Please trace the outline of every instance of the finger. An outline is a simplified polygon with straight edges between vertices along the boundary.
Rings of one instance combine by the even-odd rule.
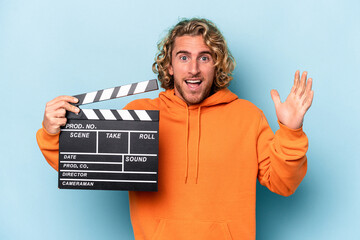
[[[65,125],[67,122],[67,118],[59,118],[58,123],[59,126],[65,126]]]
[[[43,125],[47,132],[52,133],[50,134],[55,134],[59,132],[60,130],[60,126],[64,126],[66,124],[67,120],[65,117],[61,118],[50,118],[44,117],[43,124]]]
[[[303,102],[303,104],[304,104],[311,90],[312,86],[312,78],[309,78],[307,81],[304,93],[300,98]]]
[[[294,80],[294,84],[292,89],[294,93],[296,93],[299,86],[300,71],[298,69],[295,73]]]
[[[65,118],[66,112],[66,110],[62,108],[61,108],[54,111],[46,111],[44,115],[44,119],[45,119],[51,122],[55,120],[53,119],[61,118]]]
[[[306,83],[307,73],[308,72],[304,71],[301,76],[301,78],[299,88],[299,92],[298,92],[300,97],[304,94],[305,90]]]
[[[271,97],[274,103],[276,109],[281,103],[281,102],[279,94],[277,91],[278,90],[273,90],[275,89],[271,90]]]
[[[312,78],[310,78],[307,80],[305,93],[306,95],[311,91],[312,87],[312,81],[313,83]]]
[[[313,100],[314,94],[314,92],[315,91],[311,90],[308,95],[308,96],[305,101],[304,104],[304,106],[306,111],[311,107]]]
[[[72,103],[77,103],[79,100],[76,98],[71,96],[63,95],[64,96],[59,96],[55,98],[47,103],[47,106],[51,106],[61,101],[64,101]]]
[[[68,111],[70,111],[76,113],[76,114],[80,112],[80,109],[77,107],[65,101],[62,101],[58,102],[50,107],[49,107],[48,111],[50,112],[54,112],[58,110],[59,109],[64,109]]]
[[[65,118],[66,114],[66,110],[63,108],[61,108],[52,113],[53,117],[56,118]]]

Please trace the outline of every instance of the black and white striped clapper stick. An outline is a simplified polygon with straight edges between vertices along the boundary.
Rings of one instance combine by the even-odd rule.
[[[67,124],[61,128],[59,139],[59,164],[58,185],[60,189],[118,190],[141,191],[157,191],[158,170],[159,122],[159,111],[154,110],[82,109],[78,115],[67,111]],[[159,89],[156,79],[73,96],[79,99],[77,106],[146,92]]]
[[[151,80],[135,83],[96,91],[77,95],[73,96],[80,100],[75,104],[76,106],[83,105],[118,98],[151,91],[158,90],[158,86],[156,78]],[[101,120],[130,120],[151,121],[153,120],[158,121],[158,114],[152,111],[140,110],[120,110],[98,109],[81,109],[80,113],[77,115],[71,112],[67,112],[66,118],[78,119]]]
[[[92,92],[77,95],[73,96],[76,97],[79,101],[74,105],[83,105],[96,102],[113,99],[117,98],[124,97],[136,94],[143,93],[155,90],[158,90],[158,86],[156,78],[151,80],[120,86],[112,88],[100,90]]]

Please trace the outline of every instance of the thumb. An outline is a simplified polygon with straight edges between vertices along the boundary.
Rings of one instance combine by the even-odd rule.
[[[277,90],[273,90],[275,89],[271,90],[271,97],[274,103],[275,107],[276,109],[280,103],[281,103],[279,93],[278,94]]]

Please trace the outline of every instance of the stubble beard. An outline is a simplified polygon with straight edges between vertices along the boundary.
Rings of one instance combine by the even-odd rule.
[[[206,89],[200,93],[199,97],[195,96],[193,98],[191,93],[186,95],[180,85],[175,81],[174,80],[174,84],[177,91],[181,97],[187,104],[188,105],[193,105],[198,104],[205,100],[209,95],[210,97],[211,87],[211,86]]]

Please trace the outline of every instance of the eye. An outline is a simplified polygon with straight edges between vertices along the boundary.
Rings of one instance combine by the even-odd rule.
[[[208,56],[204,56],[200,57],[200,60],[205,62],[210,60]]]
[[[182,56],[180,56],[180,60],[184,61],[188,60],[188,57],[184,55]]]

